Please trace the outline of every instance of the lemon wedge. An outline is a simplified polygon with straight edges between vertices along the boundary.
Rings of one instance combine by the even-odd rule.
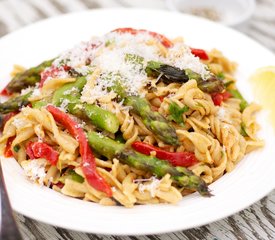
[[[264,108],[268,110],[270,114],[270,119],[273,126],[275,129],[275,66],[266,66],[268,67],[263,67],[256,70],[252,75],[250,78],[255,98],[263,107]]]

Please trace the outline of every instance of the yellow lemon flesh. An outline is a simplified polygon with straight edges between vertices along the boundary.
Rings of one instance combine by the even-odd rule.
[[[270,119],[274,128],[275,128],[275,66],[269,66],[267,67],[263,67],[256,70],[256,71],[250,78],[251,84],[252,82],[253,91],[257,101],[266,109],[270,112]]]

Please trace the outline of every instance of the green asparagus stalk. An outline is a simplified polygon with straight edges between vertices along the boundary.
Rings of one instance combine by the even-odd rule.
[[[119,122],[116,116],[112,113],[95,105],[83,103],[80,100],[81,92],[86,83],[86,77],[79,77],[75,82],[66,84],[57,90],[55,92],[53,96],[52,103],[57,106],[61,106],[62,102],[66,101],[67,103],[66,105],[68,112],[79,117],[80,118],[84,119],[88,118],[91,122],[93,124],[97,127],[108,131],[114,133],[118,131],[119,126]]]
[[[125,98],[125,104],[132,107],[132,111],[139,115],[142,118],[143,122],[147,128],[155,134],[159,139],[168,144],[173,145],[178,145],[179,143],[177,135],[175,130],[173,126],[159,113],[151,110],[150,105],[146,99],[135,96],[129,96]]]
[[[140,116],[142,120],[146,127],[156,135],[159,139],[168,144],[173,145],[177,145],[179,144],[177,135],[175,130],[173,126],[159,113],[151,110],[150,103],[144,98],[137,96],[129,96],[123,87],[120,81],[120,76],[118,76],[112,87],[108,90],[114,91],[118,95],[120,99],[124,101],[124,104],[131,107],[131,111],[135,113]]]
[[[54,59],[46,61],[45,61],[40,64],[37,66],[30,68],[25,71],[21,73],[16,74],[12,80],[9,83],[6,88],[8,92],[12,93],[19,92],[23,89],[24,89],[30,86],[33,86],[41,80],[40,74],[46,67],[50,67],[51,66]]]
[[[147,64],[145,71],[146,71],[148,76],[154,77],[156,78],[161,75],[161,79],[166,83],[176,82],[183,83],[184,83],[192,79],[196,80],[199,88],[204,92],[209,93],[213,93],[222,92],[224,89],[224,83],[219,78],[212,74],[206,79],[204,80],[201,76],[201,75],[189,69],[182,70],[178,68],[165,64],[158,62],[153,61],[149,61]]]
[[[84,104],[84,110],[86,115],[91,121],[94,125],[101,129],[103,129],[112,133],[116,133],[118,131],[119,127],[119,122],[116,116],[111,112],[101,108],[99,106],[95,105],[88,104]]]
[[[112,158],[115,157],[121,162],[128,165],[140,170],[148,171],[160,178],[167,174],[167,173],[171,175],[171,177],[175,183],[182,187],[193,190],[197,190],[201,195],[206,196],[211,196],[208,188],[205,182],[201,178],[197,176],[191,171],[183,167],[175,167],[165,160],[161,160],[155,157],[151,156],[144,155],[135,151],[131,149],[127,149],[124,144],[115,141],[98,133],[92,132],[87,132],[88,140],[91,147],[98,153],[108,158]]]
[[[19,110],[21,107],[25,106],[30,103],[29,102],[28,98],[31,96],[32,92],[32,91],[28,93],[23,95],[20,95],[16,97],[10,99],[5,102],[1,103],[0,104],[0,114],[4,114],[15,111]]]
[[[80,101],[81,92],[87,81],[85,77],[78,77],[75,82],[65,84],[54,92],[52,99],[52,104],[56,106],[61,106],[63,102],[67,102],[66,106],[68,110],[71,114],[77,115],[79,118],[83,118],[85,116],[83,112],[83,105]]]

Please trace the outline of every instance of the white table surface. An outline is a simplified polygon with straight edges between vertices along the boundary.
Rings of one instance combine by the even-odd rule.
[[[234,215],[222,220],[197,228],[168,234],[144,236],[123,236],[125,237],[88,234],[62,229],[39,222],[15,213],[17,223],[24,239],[28,240],[32,240],[36,239],[41,240],[86,240],[90,239],[101,240],[181,240],[189,239],[200,240],[225,240],[229,239],[248,240],[258,240],[275,239],[275,189],[270,194],[250,207]],[[142,7],[166,9],[164,0],[0,0],[0,37],[19,28],[45,18],[74,11],[81,11],[87,9],[107,7]],[[275,0],[257,0],[256,9],[251,19],[248,20],[245,25],[237,29],[250,36],[271,50],[275,53]]]

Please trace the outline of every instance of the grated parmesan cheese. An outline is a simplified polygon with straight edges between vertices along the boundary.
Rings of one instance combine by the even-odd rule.
[[[33,92],[31,96],[31,98],[37,97],[41,95],[41,92],[39,88],[35,88],[33,91]]]
[[[43,185],[43,182],[46,175],[45,168],[46,164],[46,160],[42,159],[35,159],[37,160],[33,160],[23,161],[21,164],[27,177],[32,181],[41,185]]]
[[[83,167],[89,167],[90,165],[90,163],[86,162],[83,164]]]
[[[87,77],[87,82],[82,92],[81,101],[91,103],[97,102],[103,103],[113,99],[117,96],[111,89],[118,82],[124,88],[125,92],[129,95],[139,96],[143,97],[144,93],[143,89],[148,84],[147,73],[144,71],[148,61],[155,61],[162,62],[183,69],[189,69],[201,75],[204,80],[210,74],[205,64],[201,63],[199,58],[194,56],[191,52],[190,48],[183,43],[177,43],[172,47],[168,49],[165,58],[161,53],[160,47],[156,44],[156,39],[146,31],[135,35],[128,33],[121,34],[116,32],[110,32],[101,37],[96,37],[86,42],[82,42],[73,48],[64,52],[54,61],[53,66],[62,70],[58,74],[59,78],[67,76],[68,72],[60,67],[65,65],[72,68],[77,72]],[[139,61],[125,58],[130,55],[139,57]],[[89,78],[95,70],[101,73],[94,78]],[[70,94],[69,91],[64,94]]]
[[[166,58],[162,59],[168,64],[172,65],[180,69],[190,69],[195,72],[201,75],[204,80],[208,77],[209,77],[210,73],[207,69],[207,66],[200,61],[199,57],[194,56],[191,52],[191,50],[188,46],[183,43],[179,42],[180,43],[176,43],[169,51],[167,60]]]
[[[73,88],[67,90],[62,93],[65,95],[70,95],[72,92],[77,91],[79,90],[75,87],[71,87]]]
[[[71,102],[67,99],[63,99],[60,105],[60,109],[64,111],[65,113],[68,106],[68,104]]]
[[[217,118],[221,121],[225,123],[228,123],[226,124],[225,125],[224,123],[223,128],[227,128],[228,130],[229,126],[227,124],[232,124],[232,119],[231,121],[230,116],[226,109],[227,108],[222,107],[218,107],[218,110],[216,114]]]
[[[64,64],[65,64],[70,67],[71,67],[80,73],[86,73],[87,69],[86,64],[89,59],[91,60],[95,54],[97,50],[97,47],[101,45],[102,43],[100,39],[95,37],[90,40],[91,41],[83,42],[82,42],[71,49],[68,50],[62,53],[61,54],[53,63],[54,66],[58,67]]]
[[[21,95],[25,95],[31,92],[32,91],[32,87],[28,87],[26,88],[21,90],[20,96]]]
[[[226,112],[224,108],[223,107],[219,107],[217,112],[217,116],[220,120],[224,120],[226,115]]]
[[[154,177],[152,177],[148,179],[136,179],[135,178],[134,183],[138,183],[138,189],[140,193],[144,193],[145,191],[149,191],[151,196],[151,197],[155,197],[156,195],[157,190],[160,184],[160,180],[153,176]]]

